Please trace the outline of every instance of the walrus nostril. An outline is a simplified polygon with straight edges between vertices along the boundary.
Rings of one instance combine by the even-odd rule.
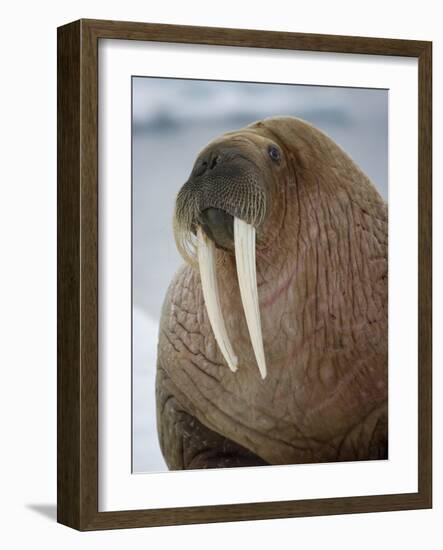
[[[211,207],[202,211],[200,215],[200,223],[207,236],[219,246],[223,248],[232,249],[233,247],[234,233],[234,218],[228,213],[221,209]]]
[[[217,155],[215,155],[212,160],[209,167],[210,170],[214,169],[217,164],[218,164],[219,160],[219,156]]]
[[[210,153],[202,159],[200,161],[196,166],[194,172],[194,176],[198,177],[204,175],[207,171],[211,171],[218,165],[221,158],[219,154],[213,152]]]

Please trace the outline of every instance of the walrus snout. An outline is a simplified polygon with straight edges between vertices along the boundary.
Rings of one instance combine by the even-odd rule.
[[[227,144],[218,144],[215,146],[207,148],[200,154],[195,163],[192,172],[191,177],[196,179],[200,178],[211,177],[218,173],[224,174],[227,170],[228,174],[232,171],[235,172],[241,168],[249,170],[253,168],[253,164],[248,155],[241,151],[238,146]]]
[[[234,218],[230,214],[219,208],[207,208],[200,214],[200,225],[208,237],[219,247],[229,250],[233,250],[234,246]]]
[[[250,223],[258,224],[262,219],[264,215],[266,197],[262,175],[252,161],[236,147],[228,146],[220,146],[204,151],[196,161],[190,176],[183,189],[197,210],[196,222],[206,225],[205,232],[218,244],[224,247],[232,240],[233,217],[238,217]]]
[[[184,258],[192,265],[196,265],[196,239],[199,228],[216,247],[232,253],[235,248],[234,228],[235,219],[239,219],[259,230],[265,219],[269,197],[268,173],[261,160],[262,149],[252,142],[236,134],[219,138],[202,150],[195,161],[188,179],[177,193],[173,222],[174,226],[174,234],[178,249]]]

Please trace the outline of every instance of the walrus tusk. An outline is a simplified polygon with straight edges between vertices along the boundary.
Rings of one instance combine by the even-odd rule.
[[[202,289],[208,317],[217,343],[231,371],[236,372],[238,360],[234,352],[228,336],[221,308],[218,286],[215,267],[216,263],[215,258],[215,247],[212,241],[208,239],[201,228],[198,228],[197,234],[198,240],[198,259]]]
[[[256,271],[255,237],[256,233],[255,228],[251,225],[236,217],[234,219],[234,233],[235,253],[237,268],[237,273],[241,297],[244,311],[252,345],[260,373],[263,379],[266,377],[267,372],[263,344],[257,286]]]

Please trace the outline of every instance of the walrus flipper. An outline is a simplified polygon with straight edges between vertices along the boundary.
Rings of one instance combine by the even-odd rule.
[[[160,445],[164,458],[170,470],[200,469],[261,466],[269,464],[245,448],[229,439],[222,436],[206,427],[194,417],[183,410],[173,395],[167,390],[167,386],[164,382],[167,377],[163,369],[158,368],[156,384],[157,404],[157,423]]]

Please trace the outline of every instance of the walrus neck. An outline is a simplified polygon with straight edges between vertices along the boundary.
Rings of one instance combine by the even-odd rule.
[[[387,264],[383,260],[387,253],[387,210],[382,198],[373,196],[369,202],[363,204],[348,193],[339,201],[333,201],[319,189],[317,205],[309,194],[296,193],[292,200],[285,199],[286,207],[282,213],[280,230],[269,246],[257,250],[257,281],[261,308],[268,308],[284,300],[292,302],[293,311],[300,309],[305,314],[309,307],[316,308],[321,301],[317,298],[305,303],[308,296],[319,296],[323,293],[324,302],[334,303],[337,292],[351,300],[354,293],[360,293],[364,279],[372,289],[385,286]],[[365,306],[370,307],[375,296],[369,295],[365,297]]]
[[[264,246],[259,246],[256,251],[257,261],[257,284],[265,303],[270,296],[276,294],[280,295],[286,290],[288,283],[294,274],[294,268],[297,264],[299,249],[298,243],[294,240],[294,236],[300,235],[301,221],[298,201],[292,199],[288,196],[287,185],[284,185],[284,190],[270,216],[270,222],[265,230],[268,238]]]

